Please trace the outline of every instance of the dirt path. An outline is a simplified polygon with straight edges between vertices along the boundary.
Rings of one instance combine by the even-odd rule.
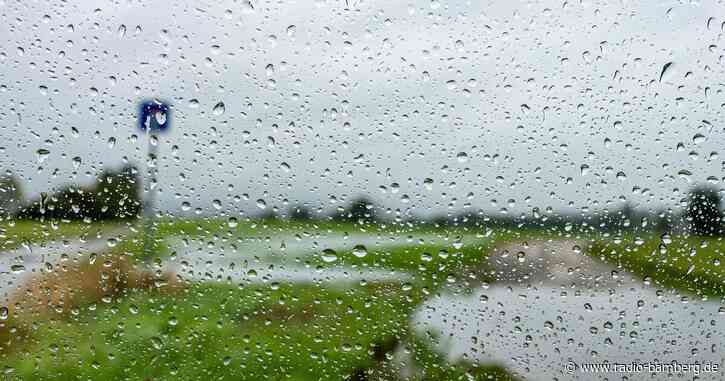
[[[50,266],[54,267],[64,261],[76,261],[92,253],[98,253],[108,249],[108,239],[113,237],[117,238],[126,233],[128,229],[118,229],[105,233],[103,237],[81,242],[80,237],[71,242],[67,240],[59,242],[53,242],[35,245],[28,248],[23,247],[0,253],[0,305],[5,305],[15,291],[23,286],[37,275],[44,271],[45,267]]]
[[[628,284],[634,281],[633,277],[617,269],[613,266],[590,257],[583,252],[586,246],[582,243],[572,240],[558,240],[550,241],[538,240],[523,244],[509,244],[495,249],[489,257],[489,263],[496,271],[496,279],[498,283],[531,284],[542,284],[590,287],[614,286]]]

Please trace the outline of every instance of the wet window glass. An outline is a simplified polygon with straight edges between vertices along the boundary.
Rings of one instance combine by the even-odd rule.
[[[507,1],[241,0],[160,2],[124,1],[0,1],[0,301],[0,372],[8,380],[623,380],[725,379],[725,219],[723,197],[725,10],[717,1]]]

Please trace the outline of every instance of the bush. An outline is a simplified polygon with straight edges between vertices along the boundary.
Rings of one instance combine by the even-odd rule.
[[[723,213],[721,209],[721,201],[717,190],[707,187],[697,187],[689,193],[686,215],[688,221],[690,225],[690,231],[693,235],[708,236],[712,236],[720,234],[722,230]]]
[[[333,216],[334,221],[335,220],[371,223],[376,221],[376,215],[374,203],[363,196],[354,200],[347,209],[340,211]]]
[[[64,187],[53,195],[43,193],[39,199],[33,201],[18,213],[18,218],[33,219],[82,219],[103,220],[136,218],[141,211],[142,205],[140,191],[140,181],[134,167],[126,166],[117,171],[104,171],[98,178],[96,184],[88,188],[73,185]]]
[[[23,198],[19,182],[15,176],[0,176],[0,216],[4,216],[11,215],[17,212],[21,205]]]

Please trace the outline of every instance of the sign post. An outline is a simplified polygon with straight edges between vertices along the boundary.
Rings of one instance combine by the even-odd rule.
[[[151,251],[153,244],[153,237],[155,210],[154,204],[157,185],[158,165],[158,148],[160,142],[158,138],[159,134],[168,130],[171,124],[171,111],[170,106],[166,103],[156,99],[143,101],[139,105],[139,113],[138,126],[146,135],[147,143],[146,174],[144,183],[144,190],[145,196],[143,202],[143,254],[147,259]]]

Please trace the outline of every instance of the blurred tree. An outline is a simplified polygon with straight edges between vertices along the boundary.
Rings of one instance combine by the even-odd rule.
[[[654,230],[658,232],[665,233],[672,232],[674,226],[673,221],[672,210],[668,209],[666,210],[661,210],[655,213],[654,220]]]
[[[620,223],[623,228],[627,228],[631,227],[633,223],[637,220],[638,213],[630,201],[626,201],[619,212],[621,218]]]
[[[293,220],[302,221],[307,221],[312,219],[312,215],[309,209],[301,205],[297,205],[290,208],[289,213],[289,218]]]
[[[126,166],[117,171],[108,170],[101,173],[93,186],[87,188],[74,185],[66,186],[51,195],[42,194],[40,198],[33,201],[17,214],[21,218],[38,219],[42,218],[61,219],[80,219],[89,218],[95,220],[122,219],[136,218],[140,212],[142,207],[140,189],[140,183],[136,169],[130,166]]]
[[[278,215],[277,214],[276,209],[268,209],[258,215],[258,218],[264,220],[274,220],[278,219]]]
[[[140,185],[137,175],[136,169],[131,166],[125,166],[116,172],[112,171],[105,171],[99,176],[95,192],[93,211],[96,215],[97,219],[133,218],[139,214],[142,206],[141,202]]]
[[[375,207],[372,201],[371,201],[365,197],[359,197],[351,202],[350,206],[346,209],[337,212],[332,219],[359,222],[374,222],[376,219]]]
[[[690,232],[695,235],[710,236],[720,234],[723,218],[723,213],[721,209],[721,201],[717,190],[709,187],[699,186],[691,190],[688,197],[686,216],[690,226]]]
[[[371,222],[375,220],[376,216],[375,210],[373,202],[364,197],[356,199],[352,202],[348,210],[348,214],[351,219],[355,221],[360,221]]]
[[[15,176],[11,175],[0,177],[0,217],[12,215],[16,213],[22,205],[23,197],[19,181]]]

